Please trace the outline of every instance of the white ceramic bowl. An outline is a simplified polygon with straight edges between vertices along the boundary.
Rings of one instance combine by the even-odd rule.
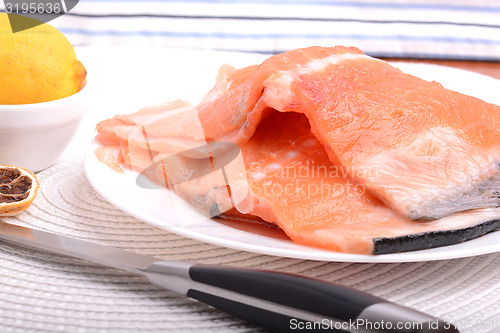
[[[12,165],[26,168],[33,172],[37,172],[52,166],[68,145],[76,132],[81,121],[87,109],[85,104],[88,87],[86,80],[84,86],[79,92],[68,97],[53,101],[32,104],[14,105],[0,105],[0,164]]]

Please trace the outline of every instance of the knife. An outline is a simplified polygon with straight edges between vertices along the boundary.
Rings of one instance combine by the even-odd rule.
[[[347,287],[303,276],[280,272],[200,264],[178,261],[166,261],[153,257],[39,230],[0,222],[0,239],[38,249],[88,260],[95,263],[116,268],[147,277],[152,284],[205,303],[252,323],[273,331],[282,332],[311,331],[370,332],[411,332],[428,333],[459,332],[452,324],[412,309],[395,304],[369,294]]]

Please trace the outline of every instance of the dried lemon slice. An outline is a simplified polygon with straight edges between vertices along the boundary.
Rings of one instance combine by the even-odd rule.
[[[13,166],[4,165],[0,165],[0,216],[10,216],[15,215],[28,208],[36,197],[39,186],[39,182],[36,176],[30,171],[26,169]]]

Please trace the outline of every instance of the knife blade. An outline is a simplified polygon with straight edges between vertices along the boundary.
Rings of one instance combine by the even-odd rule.
[[[152,284],[205,303],[252,323],[274,331],[285,332],[304,330],[319,331],[326,330],[363,333],[374,332],[409,332],[432,333],[458,332],[457,328],[445,321],[349,287],[303,276],[281,272],[222,266],[200,264],[180,261],[169,261],[83,240],[11,224],[0,222],[0,239],[37,249],[84,259],[101,265],[113,267],[147,277]]]

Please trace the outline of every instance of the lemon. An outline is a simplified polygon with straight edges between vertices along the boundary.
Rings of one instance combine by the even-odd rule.
[[[39,182],[36,176],[30,171],[26,169],[7,165],[0,165],[0,216],[8,216],[15,215],[28,208],[36,197],[39,186]]]
[[[55,100],[69,96],[79,91],[86,77],[85,67],[78,61],[73,47],[64,35],[54,27],[44,23],[29,29],[14,33],[12,32],[8,15],[0,12],[0,104],[4,105],[40,103]],[[34,20],[30,18],[17,16],[22,20]]]

